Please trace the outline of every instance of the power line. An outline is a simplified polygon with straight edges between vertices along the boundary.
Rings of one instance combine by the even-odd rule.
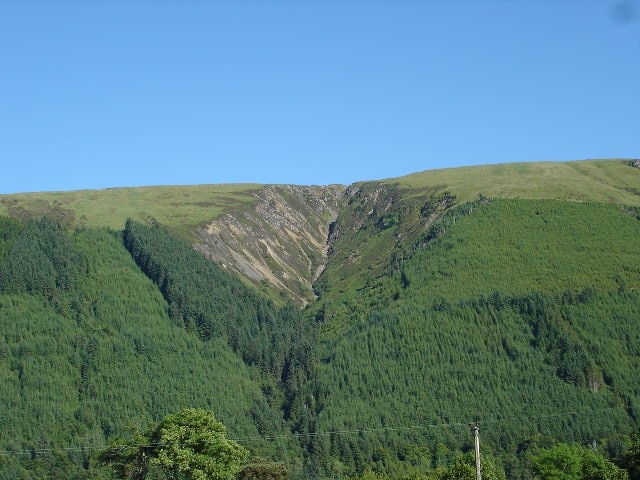
[[[448,423],[442,424],[417,425],[346,430],[338,430],[323,432],[295,433],[246,437],[231,437],[227,439],[239,442],[246,442],[260,440],[272,440],[298,438],[350,435],[388,431],[396,431],[439,428],[448,428],[461,426],[466,427],[466,423]],[[111,448],[117,449],[121,445],[104,445],[100,446],[89,446],[67,447],[44,449],[29,449],[10,451],[8,450],[0,451],[0,455],[27,455],[42,454],[58,452],[69,452],[96,451],[105,450]],[[181,445],[186,446],[189,444],[163,443],[122,445],[123,448],[165,447],[171,445]]]
[[[370,433],[388,431],[397,431],[421,429],[442,428],[448,428],[456,426],[466,426],[466,423],[443,423],[439,424],[415,425],[388,427],[379,427],[362,429],[337,430],[325,432],[295,433],[279,435],[252,437],[247,437],[233,440],[237,441],[263,439],[268,439],[296,437],[313,437],[337,435],[350,435],[364,433]]]
[[[533,420],[539,420],[557,418],[561,418],[583,416],[591,414],[599,414],[604,412],[623,411],[626,409],[620,407],[606,407],[608,408],[603,408],[587,410],[579,410],[537,415],[535,416],[528,415],[503,417],[496,417],[493,419],[487,419],[482,422],[486,425],[491,425],[508,423],[511,424],[517,422],[524,423],[524,421],[529,422]]]
[[[269,441],[297,438],[312,438],[338,436],[357,435],[385,432],[420,430],[461,427],[468,428],[469,422],[449,422],[447,423],[369,428],[363,429],[333,430],[334,431],[300,433],[294,432],[275,435],[271,435],[240,437],[230,437],[229,439],[240,443],[264,440]],[[69,453],[80,452],[101,451],[111,448],[115,449],[119,447],[124,448],[166,447],[170,445],[180,445],[185,446],[189,444],[163,443],[152,443],[148,444],[118,445],[101,445],[34,449],[12,450],[0,450],[0,455],[8,456],[35,455],[42,455],[63,452]],[[483,421],[484,425],[511,423],[525,418],[529,421],[547,418],[554,418],[601,413],[606,411],[619,410],[616,406],[602,409],[564,412],[546,415],[519,417],[504,417]]]

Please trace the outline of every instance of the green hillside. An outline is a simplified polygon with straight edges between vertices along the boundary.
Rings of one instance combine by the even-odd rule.
[[[515,454],[521,441],[536,435],[547,435],[565,441],[601,441],[614,434],[629,432],[640,417],[640,385],[635,374],[640,366],[640,257],[636,249],[640,228],[637,211],[628,212],[618,206],[542,200],[499,200],[453,207],[417,240],[414,252],[391,274],[372,279],[366,287],[344,292],[339,287],[352,285],[341,281],[322,295],[320,302],[334,306],[331,318],[322,325],[321,360],[312,386],[318,405],[317,427],[319,431],[353,431],[352,436],[323,439],[320,448],[330,452],[357,452],[338,471],[359,469],[358,461],[387,468],[403,449],[431,443],[427,456],[437,461],[437,444],[444,443],[448,449],[464,448],[469,439],[465,422],[479,419],[484,426],[483,435],[494,451]],[[359,436],[362,425],[375,432]],[[386,452],[380,461],[375,457],[380,448]],[[332,296],[346,300],[337,303]]]
[[[566,289],[578,291],[588,286],[599,290],[610,291],[622,285],[631,288],[640,287],[640,267],[636,245],[640,227],[635,211],[627,211],[619,206],[542,200],[506,200],[498,199],[487,204],[460,207],[452,210],[426,234],[415,255],[402,269],[402,283],[405,288],[409,286],[420,289],[419,296],[427,301],[441,297],[453,302],[488,294],[495,290],[511,295],[534,291],[557,293]],[[439,236],[430,240],[431,230],[436,230]]]
[[[387,181],[357,184],[336,223],[333,234],[340,239],[331,245],[331,257],[323,276],[316,283],[316,292],[321,293],[330,288],[332,293],[322,296],[315,308],[327,310],[332,316],[334,308],[344,312],[356,293],[366,289],[368,297],[376,294],[370,290],[373,279],[399,271],[402,261],[431,242],[424,237],[435,237],[460,217],[469,215],[471,222],[477,221],[473,232],[455,233],[445,243],[445,250],[457,242],[466,242],[471,249],[456,250],[456,255],[439,255],[439,265],[430,262],[430,268],[445,268],[444,263],[459,262],[461,269],[449,265],[445,269],[454,271],[455,280],[448,282],[444,275],[437,275],[427,281],[449,284],[438,293],[449,297],[451,288],[469,290],[464,276],[482,274],[487,280],[484,286],[496,281],[501,285],[526,281],[547,291],[554,289],[548,283],[552,269],[549,265],[560,259],[564,263],[562,277],[575,284],[578,279],[573,277],[589,249],[592,236],[599,235],[598,258],[603,263],[608,241],[620,246],[609,225],[598,231],[590,229],[590,223],[601,225],[609,222],[607,208],[617,208],[616,213],[631,211],[626,221],[633,226],[632,218],[640,205],[640,169],[630,167],[629,161],[581,161],[577,162],[492,165],[423,172]],[[556,200],[526,207],[511,203],[501,212],[474,208],[494,198],[509,199]],[[570,205],[579,212],[580,205],[585,203],[593,205],[601,204],[602,213],[595,218],[584,218],[576,223]],[[617,267],[632,268],[637,262],[631,243],[624,247],[627,259],[613,262]],[[508,257],[514,269],[505,276],[502,267],[503,258],[492,254],[495,241]],[[556,230],[541,240],[549,245],[542,244],[535,238],[555,225],[547,226],[548,221],[556,224]],[[545,205],[550,212],[557,208],[568,209],[545,218],[539,208]],[[565,221],[564,215],[571,216],[573,230],[557,230]],[[502,226],[495,228],[496,215],[506,215]],[[530,270],[525,271],[517,264],[523,258]],[[471,244],[470,240],[480,235],[485,237],[483,241]],[[619,251],[615,247],[609,249],[609,255],[615,258]],[[492,263],[487,269],[478,268],[485,260]],[[616,274],[609,273],[607,280],[610,287]],[[410,269],[405,269],[406,281],[412,273]],[[442,221],[441,216],[450,210],[451,214]],[[551,279],[557,286],[564,280]],[[531,264],[538,278],[532,278]]]
[[[257,185],[153,187],[0,196],[0,479],[61,479],[116,478],[95,460],[99,451],[118,438],[126,438],[184,407],[207,408],[228,427],[230,436],[249,449],[253,460],[264,458],[284,463],[290,478],[350,478],[364,474],[387,478],[445,480],[444,471],[473,447],[468,422],[480,422],[483,454],[510,480],[529,480],[534,477],[533,453],[556,442],[599,445],[600,455],[620,462],[640,424],[640,251],[640,170],[621,160],[481,166],[426,172],[375,182],[361,182],[325,195],[302,189],[289,197]],[[317,297],[300,309],[277,284],[241,277],[258,255],[266,258],[275,250],[287,262],[278,225],[257,229],[235,227],[282,221],[286,212],[286,229],[304,254],[294,260],[313,259],[308,269],[319,273],[312,286]],[[233,232],[235,265],[218,265],[203,255],[201,228],[222,215]],[[324,198],[340,210],[328,229],[326,246],[315,237],[304,237],[298,218],[301,208],[325,220],[327,210],[311,208]],[[212,241],[218,249],[226,237],[218,234]]]
[[[131,434],[131,428],[144,429],[147,424],[188,405],[212,409],[235,437],[252,439],[247,446],[263,456],[273,455],[276,445],[259,439],[268,434],[283,433],[285,426],[281,411],[264,393],[271,382],[237,356],[223,335],[203,337],[187,330],[170,315],[171,308],[153,282],[142,273],[124,246],[119,232],[102,229],[83,229],[71,234],[47,220],[30,221],[16,229],[16,222],[4,220],[1,231],[3,257],[0,266],[0,315],[2,330],[0,337],[2,429],[0,478],[45,478],[45,471],[56,469],[55,478],[76,478],[78,468],[89,467],[86,478],[94,478],[92,459],[100,446],[105,446],[111,438]],[[237,289],[246,288],[236,279]]]

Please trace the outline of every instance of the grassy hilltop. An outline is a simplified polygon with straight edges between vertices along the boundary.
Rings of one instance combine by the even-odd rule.
[[[442,185],[456,194],[460,202],[475,200],[479,192],[489,197],[508,198],[552,199],[575,201],[616,203],[637,206],[640,202],[640,192],[638,182],[638,175],[629,170],[629,160],[584,160],[583,161],[515,163],[455,168],[421,172],[388,181],[398,182],[402,187],[419,190],[428,185]]]
[[[53,217],[64,223],[93,227],[106,227],[121,229],[128,218],[143,220],[152,218],[188,237],[189,229],[215,218],[224,212],[250,205],[253,201],[251,193],[262,186],[251,184],[230,184],[224,185],[171,186],[119,188],[112,188],[100,190],[84,190],[65,192],[47,192],[0,195],[0,214],[22,217],[45,215]]]
[[[220,214],[249,208],[255,200],[252,193],[265,186],[257,184],[220,184],[215,185],[138,187],[62,192],[47,192],[0,195],[0,214],[16,216],[25,215],[52,215],[68,223],[92,227],[105,226],[117,229],[122,227],[128,218],[140,219],[153,218],[165,225],[182,229],[189,229],[215,218]],[[461,202],[475,199],[478,193],[493,197],[510,198],[544,198],[583,201],[590,201],[638,205],[640,200],[637,176],[632,175],[625,160],[584,160],[586,161],[520,163],[465,167],[426,171],[383,181],[385,183],[397,183],[404,189],[420,191],[437,186],[443,186],[455,193]]]

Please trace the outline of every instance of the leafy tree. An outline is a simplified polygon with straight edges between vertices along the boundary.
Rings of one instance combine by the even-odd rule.
[[[226,427],[215,419],[214,415],[209,411],[191,408],[186,408],[179,412],[168,416],[147,435],[139,436],[132,441],[124,443],[116,443],[100,454],[99,461],[113,466],[119,476],[126,479],[141,480],[148,478],[149,472],[157,468],[170,480],[232,480],[249,452],[236,442],[226,438]]]
[[[541,480],[627,480],[628,476],[626,471],[615,465],[593,449],[575,444],[566,444],[560,443],[548,449],[543,449],[532,458],[532,464],[535,472]]]
[[[386,475],[374,472],[372,470],[368,469],[358,476],[352,477],[352,480],[388,480],[390,477]]]
[[[240,470],[236,477],[237,480],[287,480],[288,476],[287,468],[281,463],[275,462],[265,459],[260,458],[254,460]]]
[[[474,480],[476,477],[476,470],[474,453],[470,452],[466,454],[457,456],[448,466],[437,468],[426,477],[431,480]],[[504,471],[498,467],[490,456],[483,455],[481,465],[481,475],[484,480],[504,480],[505,476]]]
[[[631,434],[632,443],[623,456],[621,460],[621,466],[627,470],[630,480],[640,480],[640,429]]]

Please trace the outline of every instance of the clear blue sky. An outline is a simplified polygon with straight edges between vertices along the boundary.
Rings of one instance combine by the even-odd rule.
[[[364,1],[172,0],[142,1],[106,0],[0,0],[0,193],[87,189],[122,186],[237,183],[349,184],[355,181],[395,177],[423,170],[492,163],[640,156],[640,0],[412,0]]]

